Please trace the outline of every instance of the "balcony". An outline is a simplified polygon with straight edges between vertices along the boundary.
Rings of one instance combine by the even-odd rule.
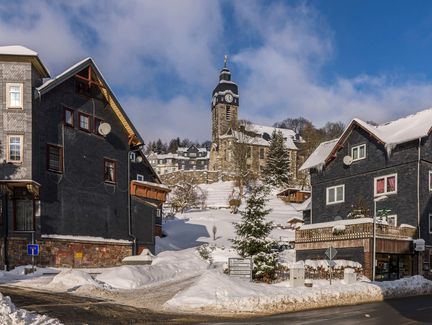
[[[342,240],[373,238],[373,218],[363,218],[361,219],[353,219],[307,225],[305,225],[296,231],[296,243],[316,242]],[[398,227],[391,226],[386,223],[379,223],[378,221],[376,226],[377,232],[377,238],[403,240],[412,240],[416,233],[416,228],[409,225],[402,225]]]

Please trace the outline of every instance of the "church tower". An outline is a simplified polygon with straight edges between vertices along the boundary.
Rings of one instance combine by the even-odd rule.
[[[239,104],[238,85],[231,80],[231,73],[227,66],[227,56],[224,57],[224,67],[221,71],[219,77],[219,81],[213,91],[212,96],[211,110],[212,114],[212,144],[210,156],[210,169],[215,170],[220,167],[220,160],[226,160],[225,153],[221,152],[222,150],[221,136],[227,137],[232,130],[238,130],[238,108]]]

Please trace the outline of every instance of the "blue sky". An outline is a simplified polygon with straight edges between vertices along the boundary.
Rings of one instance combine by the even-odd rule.
[[[385,122],[432,106],[432,1],[349,1],[337,0],[295,1],[204,1],[199,0],[169,1],[120,0],[88,1],[0,1],[0,42],[4,45],[20,44],[37,51],[54,76],[81,59],[90,56],[95,60],[131,118],[147,142],[157,138],[168,139],[179,136],[202,141],[210,138],[210,112],[211,92],[217,81],[224,54],[229,54],[229,67],[240,91],[240,117],[262,124],[272,124],[287,117],[305,116],[319,126],[330,120],[347,122],[354,117]]]

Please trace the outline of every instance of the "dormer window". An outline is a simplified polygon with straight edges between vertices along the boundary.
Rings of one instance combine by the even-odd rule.
[[[7,108],[18,108],[22,109],[23,107],[23,84],[21,83],[7,83],[6,86],[7,103]]]
[[[361,144],[363,145],[356,146],[351,148],[351,156],[353,160],[354,161],[355,161],[367,158],[366,157],[366,144]]]

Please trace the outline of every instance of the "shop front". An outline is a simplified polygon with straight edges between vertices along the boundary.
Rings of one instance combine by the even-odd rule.
[[[376,271],[376,280],[381,281],[395,280],[398,279],[411,276],[413,275],[414,263],[413,255],[403,254],[389,254],[377,253],[376,260],[377,260]]]

